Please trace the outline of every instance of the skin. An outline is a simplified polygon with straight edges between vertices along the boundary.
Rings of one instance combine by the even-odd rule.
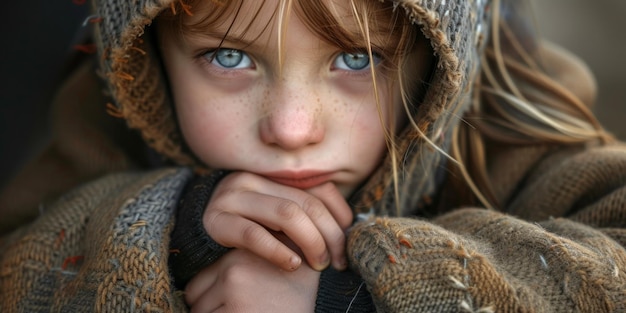
[[[215,29],[189,35],[183,40],[175,37],[175,32],[161,31],[161,48],[170,80],[180,126],[188,146],[208,167],[234,170],[216,188],[202,219],[208,234],[220,245],[237,248],[197,275],[187,286],[186,299],[194,312],[279,311],[286,305],[288,311],[313,311],[320,271],[331,263],[337,270],[346,268],[344,232],[352,221],[352,213],[345,199],[377,168],[386,151],[384,128],[380,123],[402,118],[399,91],[382,74],[377,80],[381,109],[377,107],[370,67],[377,65],[362,61],[365,54],[350,55],[323,41],[310,31],[294,13],[287,21],[283,50],[279,54],[278,25],[271,17],[278,0],[272,0],[259,11],[259,1],[244,1],[241,13],[218,51],[223,36],[233,19],[229,17]],[[394,105],[395,116],[386,116],[387,105]],[[347,7],[348,0],[335,0],[337,4]],[[278,301],[276,295],[292,301]]]

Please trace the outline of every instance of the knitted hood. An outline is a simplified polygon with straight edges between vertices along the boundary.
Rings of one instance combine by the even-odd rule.
[[[155,150],[180,165],[197,165],[195,157],[185,150],[182,135],[178,129],[160,61],[154,48],[144,30],[163,10],[169,10],[178,0],[94,0],[97,14],[101,19],[97,25],[95,37],[101,60],[100,69],[109,87],[109,91],[115,103],[115,113],[125,118],[129,126],[140,131],[145,141]],[[447,150],[452,131],[470,104],[472,83],[479,72],[479,56],[490,26],[487,21],[491,0],[393,0],[396,9],[402,9],[430,42],[436,58],[436,62],[428,90],[414,117],[421,131],[438,146]],[[392,159],[388,156],[358,194],[353,198],[357,213],[375,208],[377,213],[395,215],[396,201],[405,210],[417,208],[433,194],[438,184],[438,170],[444,166],[445,157],[422,139],[414,128],[409,125],[400,136],[401,173],[398,185],[400,198],[396,200],[391,167]]]

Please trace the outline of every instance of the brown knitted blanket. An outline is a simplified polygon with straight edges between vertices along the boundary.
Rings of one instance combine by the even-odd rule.
[[[427,221],[408,218],[380,218],[354,226],[348,240],[349,257],[353,268],[363,275],[379,312],[626,312],[626,179],[626,146],[618,145],[583,149],[572,149],[546,154],[534,147],[502,150],[492,161],[491,169],[507,214],[480,209],[460,209]]]
[[[456,210],[428,221],[411,218],[378,218],[355,225],[349,234],[348,249],[352,268],[363,276],[379,312],[626,312],[626,150],[622,145],[551,154],[533,167],[508,202],[509,213],[540,221],[533,224],[499,212],[476,209]],[[170,228],[173,224],[173,211],[182,188],[192,174],[187,169],[167,169],[150,172],[114,174],[84,186],[64,196],[54,205],[45,209],[39,219],[4,238],[0,243],[0,312],[182,312],[186,310],[181,295],[171,288],[167,264]],[[505,164],[515,159],[502,158]]]
[[[20,229],[0,242],[0,250],[3,254],[0,258],[0,312],[182,312],[186,310],[181,295],[172,291],[168,267],[169,235],[179,194],[192,173],[185,169],[170,169],[140,174],[127,173],[108,176],[69,193],[43,212],[42,216],[33,223]]]

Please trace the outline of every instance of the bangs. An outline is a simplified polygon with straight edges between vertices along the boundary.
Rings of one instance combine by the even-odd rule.
[[[337,47],[346,52],[354,53],[360,52],[364,49],[370,49],[392,63],[398,65],[401,59],[413,50],[419,34],[416,34],[417,28],[412,25],[406,16],[401,13],[405,10],[395,10],[392,1],[385,2],[368,0],[351,0],[346,2],[349,7],[345,8],[333,3],[326,4],[322,1],[298,1],[296,13],[313,33],[326,42]]]
[[[383,2],[371,0],[353,0],[345,1],[345,7],[331,1],[311,0],[283,0],[275,1],[275,7],[269,7],[272,1],[252,0],[186,0],[174,2],[170,10],[166,10],[159,16],[159,23],[167,23],[165,30],[177,32],[175,37],[184,39],[213,30],[226,29],[226,33],[220,34],[216,37],[226,37],[233,24],[244,15],[250,21],[246,27],[238,36],[246,35],[262,10],[271,10],[272,16],[259,34],[252,34],[252,41],[269,28],[273,22],[279,22],[279,36],[285,36],[285,22],[292,10],[314,34],[324,41],[346,52],[355,53],[370,49],[396,68],[400,65],[401,59],[413,50],[417,40],[420,36],[419,31],[400,10],[395,10],[392,1]],[[258,4],[257,12],[242,12],[243,1],[253,1]]]
[[[168,24],[161,29],[175,32],[175,38],[184,39],[220,29],[228,30],[215,37],[226,37],[235,21],[243,15],[242,6],[245,0],[186,0],[182,1],[173,2],[170,10],[165,10],[159,17],[159,23]],[[246,34],[248,30],[252,25],[260,11],[267,6],[265,1],[255,0],[261,5],[254,14],[251,20],[242,34]],[[269,23],[265,27],[269,27]]]

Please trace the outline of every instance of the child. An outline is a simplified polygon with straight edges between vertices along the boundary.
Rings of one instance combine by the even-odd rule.
[[[156,152],[182,167],[167,167],[168,162],[141,153],[133,139],[115,140],[116,122],[87,115],[82,126],[89,131],[61,133],[75,139],[73,146],[59,145],[17,179],[15,185],[39,174],[37,169],[56,170],[55,164],[79,164],[63,172],[66,181],[39,191],[38,201],[108,172],[126,170],[83,185],[42,209],[43,215],[1,240],[0,289],[2,310],[101,311],[202,311],[483,312],[560,311],[602,312],[621,311],[626,307],[624,206],[626,150],[600,127],[588,110],[595,92],[588,72],[572,55],[534,37],[520,1],[288,1],[195,1],[146,2],[103,1],[96,3],[100,70],[116,105],[109,112],[126,120]],[[98,84],[86,79],[91,69],[83,66],[65,91],[73,95],[70,104],[98,103],[97,97],[77,85]],[[65,151],[107,151],[106,160],[89,163]],[[19,204],[2,208],[16,217]],[[32,217],[32,208],[24,206],[23,220]],[[192,179],[188,166],[203,174]],[[174,285],[185,290],[186,305]],[[100,140],[78,141],[88,135]],[[166,167],[148,172],[145,167]]]

